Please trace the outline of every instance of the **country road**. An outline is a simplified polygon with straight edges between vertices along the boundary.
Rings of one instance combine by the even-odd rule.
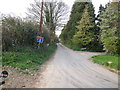
[[[35,87],[38,88],[118,88],[118,75],[97,64],[95,64],[89,60],[91,56],[98,55],[101,53],[84,52],[80,51],[75,51],[71,50],[60,44],[58,44],[58,47],[54,56],[45,64],[46,68],[41,74],[38,79],[36,83],[35,82]]]

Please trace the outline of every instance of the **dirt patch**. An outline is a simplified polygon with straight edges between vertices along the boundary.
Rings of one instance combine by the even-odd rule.
[[[33,71],[25,70],[21,72],[20,69],[11,67],[9,66],[4,66],[3,69],[4,70],[8,71],[9,75],[7,79],[5,79],[5,84],[1,87],[4,88],[35,88],[34,85],[34,84],[37,80],[39,75],[40,78],[40,72],[41,72],[46,68],[43,66],[42,65],[38,71]]]
[[[29,69],[23,70],[22,71],[18,68],[14,68],[10,66],[3,66],[1,71],[6,70],[4,71],[8,71],[9,75],[7,79],[5,79],[5,84],[1,86],[0,85],[0,89],[1,87],[4,88],[36,88],[35,85],[36,81],[37,83],[40,76],[42,80],[42,75],[40,74],[46,70],[47,63],[49,63],[52,59],[55,53],[52,55],[51,55],[50,59],[45,62],[43,63],[45,64],[40,65],[40,66],[39,70],[36,71],[28,70]]]

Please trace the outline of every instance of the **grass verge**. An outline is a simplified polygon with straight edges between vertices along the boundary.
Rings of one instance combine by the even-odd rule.
[[[55,43],[50,44],[48,47],[42,47],[44,48],[40,49],[29,47],[21,46],[23,47],[16,47],[11,50],[12,51],[7,52],[3,52],[2,55],[2,61],[3,59],[2,65],[10,66],[21,69],[22,70],[28,69],[31,70],[38,70],[40,65],[44,63],[45,61],[49,59],[52,54],[53,54],[56,49],[56,47],[57,47]]]
[[[98,56],[93,56],[92,59],[94,63],[97,63],[108,67],[116,70],[120,70],[119,60],[120,56],[114,55],[96,55]]]

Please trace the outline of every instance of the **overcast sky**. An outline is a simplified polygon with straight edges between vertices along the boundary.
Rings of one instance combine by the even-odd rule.
[[[25,12],[27,12],[27,9],[26,8],[30,7],[30,3],[33,3],[34,0],[0,0],[0,12],[4,14],[13,14],[17,16],[25,17],[26,16]],[[93,4],[95,8],[96,14],[98,11],[99,5],[101,4],[105,5],[108,1],[109,3],[109,0],[92,0]],[[75,0],[61,0],[63,1],[71,8]]]
[[[25,11],[26,12],[27,12],[27,8],[30,7],[30,3],[33,3],[35,1],[33,0],[0,0],[0,13],[7,14],[11,14],[15,16],[25,17],[26,15]],[[108,0],[92,0],[92,2],[95,8],[95,11],[96,15],[99,9],[100,4],[104,5],[108,2],[110,1]],[[73,4],[75,0],[61,0],[64,1],[70,8],[71,9]],[[57,33],[59,34],[61,32],[58,31]]]

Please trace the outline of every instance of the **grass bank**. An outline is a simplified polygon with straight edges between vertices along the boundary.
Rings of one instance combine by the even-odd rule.
[[[96,55],[98,56],[93,56],[92,59],[94,63],[97,63],[108,67],[112,69],[119,70],[120,70],[120,66],[119,63],[120,61],[119,60],[120,56],[114,55]]]
[[[22,70],[28,69],[33,70],[38,70],[40,65],[44,63],[44,62],[50,58],[50,57],[55,51],[57,47],[55,43],[50,44],[48,47],[43,47],[42,49],[38,49],[33,47],[24,47],[26,46],[12,48],[12,50],[8,52],[3,52],[2,55],[2,62],[3,60],[2,64],[8,66],[10,66],[21,69]]]

